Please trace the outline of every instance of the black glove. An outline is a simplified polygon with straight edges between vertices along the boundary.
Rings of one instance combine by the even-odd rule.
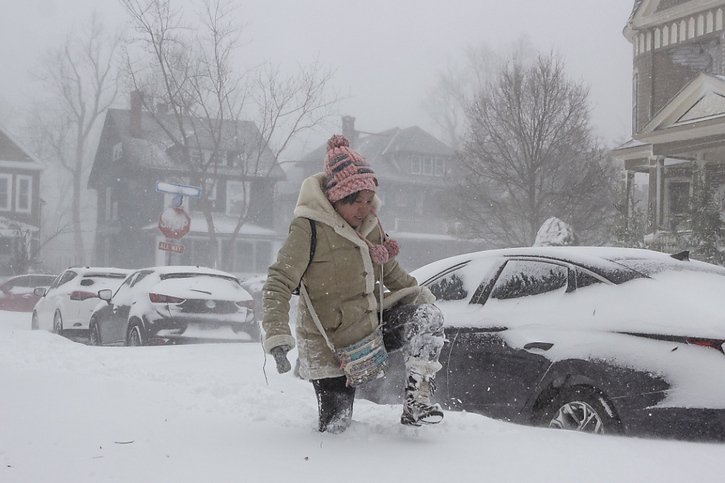
[[[270,352],[274,358],[276,363],[278,373],[281,374],[291,371],[291,365],[287,357],[287,353],[292,349],[286,345],[281,346],[277,346],[271,349]]]

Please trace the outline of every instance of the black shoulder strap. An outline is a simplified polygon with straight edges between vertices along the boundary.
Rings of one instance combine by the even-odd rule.
[[[310,225],[311,232],[309,258],[307,266],[303,272],[303,276],[313,259],[315,254],[317,239],[317,235],[316,224],[314,220],[308,218]],[[293,290],[292,294],[299,295],[299,284],[298,287]]]
[[[310,226],[311,231],[310,250],[310,254],[308,264],[313,260],[315,254],[317,239],[317,235],[316,224],[314,220],[308,219]]]

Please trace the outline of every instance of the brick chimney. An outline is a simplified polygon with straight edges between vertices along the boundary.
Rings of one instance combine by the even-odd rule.
[[[140,90],[135,90],[130,93],[130,110],[129,133],[132,137],[141,137],[142,129],[142,111],[143,103],[142,94]]]
[[[357,143],[358,137],[358,133],[355,129],[355,117],[350,116],[342,116],[342,134],[347,138],[349,142],[351,147],[355,147]]]

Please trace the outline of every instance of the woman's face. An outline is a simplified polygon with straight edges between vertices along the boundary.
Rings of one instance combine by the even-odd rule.
[[[332,205],[337,212],[351,227],[356,229],[359,228],[365,218],[372,212],[375,193],[369,190],[363,190],[358,193],[357,199],[352,203],[343,203],[342,200],[336,202]]]

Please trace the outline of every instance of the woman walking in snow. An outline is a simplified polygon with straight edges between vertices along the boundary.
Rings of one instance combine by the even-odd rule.
[[[337,349],[360,345],[375,338],[382,324],[382,340],[387,351],[403,350],[406,369],[405,400],[400,423],[416,426],[441,422],[443,415],[441,407],[431,402],[433,377],[440,368],[438,358],[444,342],[442,314],[433,304],[435,297],[404,270],[394,258],[399,252],[398,244],[386,236],[376,214],[381,202],[376,195],[378,183],[375,173],[360,154],[351,149],[346,138],[337,134],[329,140],[323,173],[309,177],[302,184],[288,236],[278,254],[276,262],[270,266],[263,292],[264,312],[265,350],[274,356],[280,374],[292,369],[286,355],[298,343],[300,377],[312,382],[317,397],[319,413],[319,431],[337,433],[344,431],[351,423],[356,379],[343,369]],[[290,299],[297,286],[302,290],[295,339],[291,334],[288,318]],[[383,286],[389,290],[380,303],[381,277]]]

